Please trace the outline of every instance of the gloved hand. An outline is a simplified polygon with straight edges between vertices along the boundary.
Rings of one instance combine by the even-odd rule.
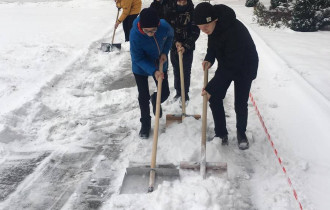
[[[166,54],[161,54],[159,58],[159,63],[163,63],[163,64],[167,61],[167,57]]]
[[[120,21],[118,19],[115,24],[114,28],[117,29],[120,23]]]
[[[180,50],[183,54],[185,52],[185,48],[183,47],[181,42],[177,42],[175,43],[177,50],[177,52],[180,52]]]
[[[205,89],[204,87],[202,90],[201,96],[207,95],[207,96],[208,101],[211,97],[211,96]]]
[[[207,70],[211,67],[211,63],[209,61],[205,61],[205,59],[202,63],[203,71]]]
[[[164,73],[163,73],[158,70],[156,70],[154,74],[155,77],[158,82],[159,78],[165,79],[164,78]]]

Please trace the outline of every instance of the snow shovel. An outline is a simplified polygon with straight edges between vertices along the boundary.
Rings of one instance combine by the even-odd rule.
[[[182,112],[181,114],[167,114],[166,117],[166,127],[175,122],[182,123],[183,119],[186,117],[193,117],[197,120],[201,118],[201,116],[197,114],[193,115],[187,115],[186,113],[185,94],[184,80],[183,63],[183,58],[182,51],[179,51],[179,58],[180,76],[181,94]]]
[[[158,138],[159,124],[160,108],[162,85],[163,79],[159,77],[158,82],[158,86],[156,104],[155,125],[154,130],[152,152],[151,161],[151,165],[142,164],[130,163],[130,167],[126,169],[126,173],[124,178],[122,187],[120,193],[123,194],[141,193],[146,192],[152,192],[158,185],[164,181],[173,181],[179,178],[179,170],[175,165],[171,164],[156,165],[156,159]],[[161,72],[163,72],[163,63],[160,63],[159,70]],[[147,191],[148,182],[150,184]]]
[[[187,169],[200,170],[200,173],[204,180],[206,178],[206,174],[209,173],[219,173],[227,171],[227,163],[221,162],[206,162],[206,137],[207,117],[207,104],[208,100],[207,95],[203,95],[203,103],[202,124],[202,128],[201,149],[201,159],[200,163],[196,162],[191,162],[183,161],[185,162],[180,162],[180,168],[183,169]],[[204,69],[204,88],[205,88],[208,82],[208,69]]]
[[[114,27],[112,39],[111,45],[110,43],[102,43],[101,46],[101,50],[105,52],[110,52],[114,50],[115,49],[116,49],[120,50],[121,48],[121,44],[119,43],[120,44],[115,44],[113,43],[114,41],[115,34],[116,28]],[[120,8],[118,8],[116,20],[117,21],[118,19]]]

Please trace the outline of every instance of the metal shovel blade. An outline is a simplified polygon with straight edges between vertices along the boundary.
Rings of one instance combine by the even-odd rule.
[[[148,191],[149,182],[150,166],[144,165],[142,166],[136,166],[127,168],[126,171],[123,181],[122,188],[121,186],[120,194],[128,194],[143,193],[147,193]],[[179,169],[172,164],[168,164],[166,165],[159,165],[154,169],[156,173],[155,184],[155,189],[157,189],[157,186],[165,181],[173,181],[178,180],[180,176],[179,173]]]
[[[111,52],[116,49],[121,50],[121,44],[115,44],[105,43],[101,43],[101,50],[105,52]]]

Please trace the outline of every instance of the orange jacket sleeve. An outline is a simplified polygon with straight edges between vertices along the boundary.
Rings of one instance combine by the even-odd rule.
[[[139,14],[141,10],[142,3],[141,0],[118,0],[121,1],[120,5],[123,10],[121,16],[117,19],[121,22],[125,20],[125,19],[128,15]]]

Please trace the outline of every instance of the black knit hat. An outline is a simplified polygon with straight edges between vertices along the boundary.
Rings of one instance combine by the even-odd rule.
[[[152,8],[146,8],[142,10],[140,14],[140,27],[143,28],[149,28],[158,27],[160,19],[159,18],[156,10]]]
[[[214,14],[213,6],[209,3],[208,2],[204,2],[199,4],[195,7],[194,16],[194,20],[196,25],[200,25],[207,24],[215,20],[216,18],[216,16]]]

